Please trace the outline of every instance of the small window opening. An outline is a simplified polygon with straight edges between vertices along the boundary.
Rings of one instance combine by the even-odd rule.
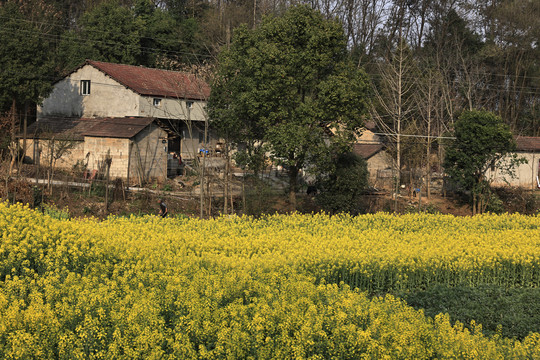
[[[186,106],[188,109],[192,109],[193,105],[193,101],[186,101]]]
[[[89,80],[81,80],[80,83],[80,91],[81,95],[90,95],[91,81]]]
[[[161,105],[161,99],[159,98],[154,98],[153,101],[153,106],[157,106],[156,107]]]

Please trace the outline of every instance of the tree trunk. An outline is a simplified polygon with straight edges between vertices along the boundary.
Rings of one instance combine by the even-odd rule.
[[[204,215],[204,179],[205,159],[205,155],[204,150],[201,155],[202,158],[201,158],[199,162],[200,182],[199,186],[200,188],[200,219],[203,219]]]
[[[428,132],[427,151],[426,155],[427,159],[426,163],[426,193],[428,201],[430,200],[431,184],[431,158],[430,160],[431,154],[431,139],[430,135],[431,127],[431,119],[428,123]]]
[[[23,138],[22,153],[22,157],[23,155],[22,161],[24,161],[24,158],[26,154],[27,136],[28,115],[28,102],[25,102],[25,111],[23,125]]]
[[[16,125],[16,99],[14,98],[12,99],[11,118],[11,143],[10,150],[11,160],[9,169],[8,178],[11,176],[15,163],[16,157],[16,147],[15,143]]]
[[[49,141],[48,148],[49,146],[49,160],[48,179],[47,183],[49,194],[52,195],[52,183],[53,179],[54,159],[54,152],[55,140],[53,136]]]
[[[225,161],[226,161],[225,165],[224,178],[224,201],[223,214],[227,214],[228,210],[227,206],[228,198],[229,177],[229,152],[228,143],[226,140],[225,145]]]
[[[110,158],[107,158],[106,161],[107,170],[106,171],[106,176],[105,195],[105,214],[109,213],[108,212],[109,198],[109,185],[110,173],[110,169],[111,163]]]
[[[204,190],[205,164],[206,150],[208,139],[208,120],[209,119],[205,118],[204,131],[203,145],[202,160],[202,166],[200,170],[201,175],[200,180],[200,191],[201,189],[200,198],[200,218],[202,219],[204,215]]]
[[[296,204],[297,206],[296,199],[297,183],[299,170],[297,166],[291,166],[289,170],[289,197],[290,211],[293,212],[296,210]]]

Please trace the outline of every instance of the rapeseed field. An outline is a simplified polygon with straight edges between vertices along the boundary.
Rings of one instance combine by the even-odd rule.
[[[19,205],[1,203],[0,211],[0,359],[483,359],[540,359],[540,333],[531,333],[522,340],[483,335],[481,325],[453,323],[446,313],[429,318],[400,299],[385,293],[428,288],[436,284],[477,286],[486,285],[521,288],[540,288],[540,216],[506,215],[458,216],[415,214],[398,216],[384,213],[358,216],[313,214],[273,215],[259,217],[222,217],[210,220],[161,218],[154,216],[124,218],[59,220]]]

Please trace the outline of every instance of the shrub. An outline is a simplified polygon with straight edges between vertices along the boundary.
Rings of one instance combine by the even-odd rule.
[[[332,172],[323,176],[318,182],[318,187],[320,190],[316,197],[317,202],[325,212],[333,213],[346,212],[357,215],[360,211],[360,200],[368,183],[368,177],[367,164],[364,159],[352,153],[345,153],[338,157],[335,168]]]

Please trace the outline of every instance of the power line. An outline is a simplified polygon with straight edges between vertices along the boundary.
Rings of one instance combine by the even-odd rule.
[[[100,43],[108,45],[117,45],[119,44],[127,48],[140,49],[158,53],[171,54],[189,55],[206,58],[213,58],[213,56],[209,54],[203,54],[191,52],[179,51],[174,51],[157,48],[139,46],[135,45],[129,45],[117,42],[100,40],[88,39],[83,38],[80,34],[76,34],[77,39],[88,42]],[[540,77],[529,76],[497,73],[496,72],[474,71],[470,74],[486,76],[496,76],[506,78],[514,78],[536,80],[540,80]],[[44,24],[63,28],[67,28],[67,26],[46,22],[34,22],[30,20],[20,19],[16,19],[19,20],[34,24]],[[43,32],[38,31],[41,35],[57,40],[61,39],[61,35],[48,34]],[[199,45],[192,42],[186,42],[181,40],[177,40],[178,44]],[[91,29],[91,32],[105,34],[106,36],[107,32],[96,29]],[[157,41],[160,39],[153,37],[140,37]],[[520,88],[527,89],[530,87],[524,86],[518,86],[520,87],[512,86],[515,88]],[[372,76],[382,76],[379,74],[369,73]],[[4,16],[0,16],[0,18],[9,19],[9,17]],[[17,29],[20,31],[25,31],[29,32],[29,30],[23,30]],[[411,76],[411,80],[417,77]],[[506,89],[500,87],[501,91]]]
[[[72,30],[69,26],[40,21],[35,21],[23,19],[17,19],[17,21],[21,21],[26,22],[30,24],[36,24],[49,25],[53,27],[58,27],[66,30],[66,32]],[[86,29],[84,30],[93,33],[106,35],[109,33],[103,30],[95,29]],[[184,41],[179,39],[175,39],[176,43],[191,45],[198,45],[197,43]],[[141,38],[159,41],[160,39],[155,37],[145,36],[141,36]],[[49,34],[40,31],[41,34],[46,35],[61,37],[61,35]],[[0,19],[12,19],[12,18],[5,16],[0,15]],[[36,29],[38,32],[40,30]]]
[[[134,48],[169,54],[177,54],[190,55],[210,58],[214,57],[212,55],[189,52],[173,51],[156,48],[136,46],[132,46],[112,41],[95,40],[91,39],[85,39],[77,33],[77,39],[85,41],[91,41],[97,43],[101,43],[109,45],[121,45],[128,48]],[[496,73],[497,72],[474,71],[470,74],[488,76],[495,76],[507,78],[516,78],[523,79],[540,80],[540,77],[508,74]],[[42,24],[69,29],[68,25],[61,25],[43,21],[39,22],[23,19],[17,19],[17,21],[22,21],[34,24]],[[62,35],[57,35],[40,32],[43,36],[47,36],[56,40],[60,39]],[[195,43],[180,40],[176,40],[178,44],[199,45]],[[108,32],[96,29],[89,30],[94,33],[100,33],[106,35]],[[159,41],[160,39],[153,37],[146,37],[141,37],[141,38]],[[11,19],[8,17],[4,16],[0,16],[0,19]],[[380,74],[369,74],[372,76],[380,76]],[[529,88],[527,87],[519,87],[522,88]],[[410,77],[414,79],[416,77]],[[373,64],[377,63],[371,62]]]
[[[398,135],[401,137],[419,138],[436,139],[445,139],[454,140],[457,138],[455,137],[442,136],[424,135],[417,135],[407,134],[387,133],[373,133],[374,135],[385,136],[390,136],[397,137]]]
[[[93,43],[108,45],[109,46],[120,45],[127,49],[140,50],[147,50],[148,52],[157,53],[168,55],[189,55],[197,57],[208,58],[215,58],[212,54],[202,54],[193,52],[181,51],[168,50],[156,48],[146,47],[138,45],[130,45],[118,42],[113,41],[109,41],[90,39],[84,38],[80,35],[76,35],[76,39],[90,44]],[[14,29],[11,31],[5,28],[0,28],[0,32],[11,34],[15,34],[18,32],[28,33],[30,34],[34,33],[32,30]],[[55,41],[60,41],[63,37],[60,35],[56,35],[44,33],[39,34],[45,38],[48,38]]]

